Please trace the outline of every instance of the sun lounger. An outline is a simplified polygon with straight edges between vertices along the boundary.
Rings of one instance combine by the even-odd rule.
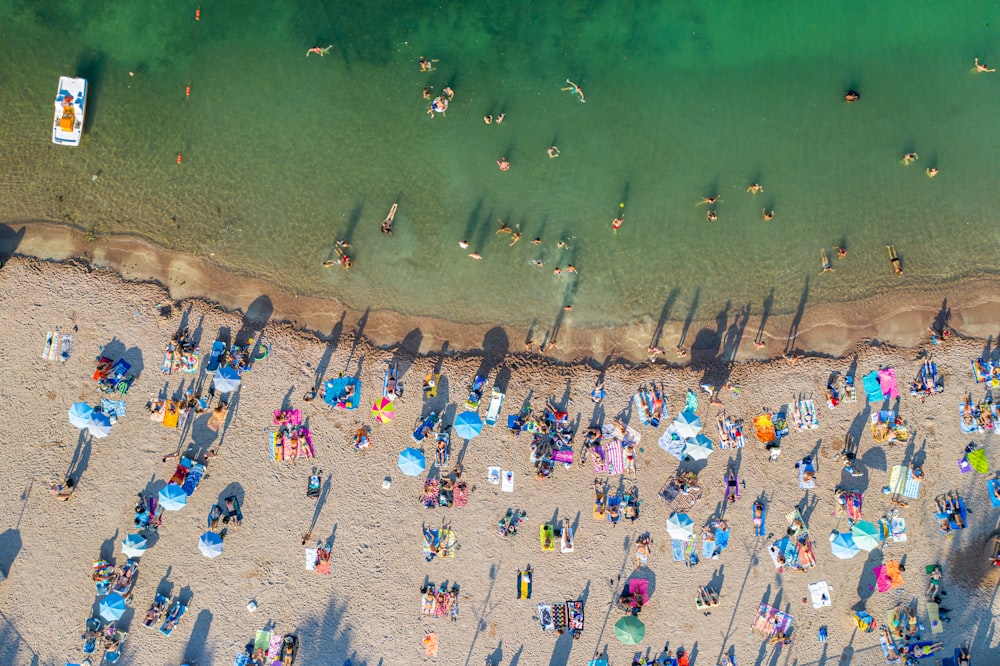
[[[209,355],[206,360],[205,371],[210,374],[217,372],[220,366],[223,361],[226,350],[226,343],[221,340],[214,341]]]
[[[470,394],[465,402],[465,407],[469,410],[474,411],[478,410],[481,402],[483,390],[486,380],[484,378],[477,375],[470,390]]]
[[[154,628],[162,615],[166,610],[170,600],[164,595],[157,593],[143,620],[143,625],[149,628]]]
[[[128,559],[121,567],[111,588],[111,593],[117,593],[126,599],[130,597],[134,588],[138,574],[138,561],[133,559]]]
[[[97,643],[103,626],[102,620],[93,616],[85,621],[85,631],[82,637],[83,643],[83,654],[93,654],[96,650]]]
[[[128,635],[127,632],[116,630],[113,635],[113,639],[117,644],[114,648],[106,651],[104,655],[104,661],[113,664],[119,661],[123,647]]]
[[[441,376],[439,373],[428,372],[423,384],[424,395],[426,399],[431,399],[436,398]]]
[[[519,570],[517,576],[517,599],[530,599],[532,591],[532,574],[530,566],[523,570]]]
[[[426,438],[431,435],[435,426],[439,421],[439,417],[435,412],[431,412],[412,433],[411,437],[416,443],[420,443]]]
[[[503,402],[506,395],[495,387],[492,390],[492,394],[491,399],[485,419],[485,424],[491,426],[495,426],[498,419]]]
[[[102,596],[108,594],[112,585],[115,581],[116,573],[114,566],[107,561],[101,560],[94,563],[92,571],[92,579],[95,583],[97,595]]]
[[[361,381],[352,377],[338,377],[328,380],[324,385],[323,400],[334,408],[345,410],[356,410],[360,403]]]
[[[170,636],[185,613],[186,613],[187,607],[179,601],[175,601],[169,612],[166,616],[164,622],[159,629],[160,633],[166,636]]]
[[[540,526],[540,539],[541,549],[545,552],[550,552],[555,551],[556,547],[554,534],[554,530],[551,524],[544,524]]]

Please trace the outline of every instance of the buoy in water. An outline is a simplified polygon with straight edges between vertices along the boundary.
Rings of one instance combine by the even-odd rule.
[[[177,158],[177,164],[182,164],[182,154],[180,153],[178,153]]]
[[[191,92],[191,86],[189,85],[187,86],[186,87],[186,97],[189,97]]]
[[[200,19],[200,8],[196,8],[196,12],[195,17],[196,17],[196,21],[199,21]]]

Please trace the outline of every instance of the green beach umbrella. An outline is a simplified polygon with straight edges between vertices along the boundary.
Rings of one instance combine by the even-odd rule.
[[[636,616],[632,615],[626,615],[619,620],[614,626],[614,631],[617,638],[624,644],[633,645],[640,643],[645,638],[645,627],[641,620]]]
[[[879,532],[878,527],[873,523],[869,521],[859,521],[852,526],[851,533],[858,548],[869,552],[879,547],[880,543]]]

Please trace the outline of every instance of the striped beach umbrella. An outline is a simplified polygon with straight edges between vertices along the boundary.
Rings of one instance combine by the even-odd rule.
[[[386,423],[392,420],[394,413],[394,402],[387,397],[381,397],[375,401],[372,407],[372,415],[379,423]]]

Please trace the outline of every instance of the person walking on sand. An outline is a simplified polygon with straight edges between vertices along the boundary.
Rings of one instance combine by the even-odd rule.
[[[825,249],[821,249],[820,252],[821,257],[822,269],[821,273],[829,272],[834,270],[832,267],[825,251]]]
[[[755,183],[747,188],[747,192],[751,193],[754,197],[757,193],[761,193],[764,191],[762,185]]]
[[[996,69],[992,69],[987,67],[986,63],[980,63],[977,56],[976,58],[974,67],[972,71],[975,73],[991,73],[996,71]]]
[[[896,274],[901,276],[903,274],[903,270],[901,266],[901,262],[899,258],[893,245],[887,245],[887,247],[890,263],[891,263]]]
[[[306,57],[314,53],[320,55],[321,57],[326,55],[328,53],[333,49],[333,45],[329,45],[324,48],[319,46],[315,46],[307,50]]]
[[[578,85],[566,78],[566,83],[569,84],[569,87],[565,87],[560,90],[565,91],[571,91],[572,94],[578,95],[580,103],[585,103],[585,97],[583,92]]]

